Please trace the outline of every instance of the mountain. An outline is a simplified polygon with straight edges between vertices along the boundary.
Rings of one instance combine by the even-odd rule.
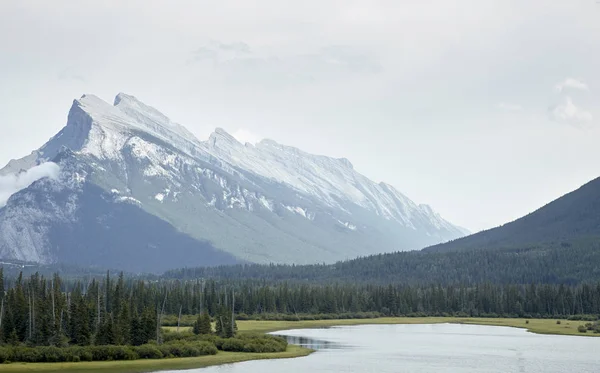
[[[23,158],[9,162],[0,175],[18,177],[50,161],[59,166],[58,176],[41,178],[11,196],[0,210],[0,258],[43,263],[68,263],[122,268],[131,271],[158,271],[179,266],[204,266],[250,262],[300,264],[335,261],[370,254],[419,248],[463,236],[465,231],[444,220],[427,205],[418,205],[388,184],[374,182],[357,172],[348,160],[310,154],[271,140],[264,140],[255,145],[241,143],[222,129],[216,129],[205,142],[198,140],[185,128],[132,96],[119,93],[112,105],[92,95],[85,95],[73,102],[65,127],[40,148]]]
[[[529,246],[544,244],[560,244],[567,247],[574,241],[590,240],[597,241],[600,237],[600,178],[596,178],[578,189],[557,199],[537,210],[521,218],[502,226],[484,231],[459,239],[426,248],[425,251],[453,251],[458,250],[481,249],[522,248]]]
[[[600,269],[597,264],[600,260],[600,177],[578,189],[515,221],[502,226],[421,250],[372,255],[327,265],[319,264],[301,266],[245,264],[197,268],[188,267],[167,271],[162,277],[181,279],[200,278],[297,282],[304,283],[365,283],[417,285],[429,284],[460,285],[494,284],[557,284],[564,285],[589,284],[600,281]]]

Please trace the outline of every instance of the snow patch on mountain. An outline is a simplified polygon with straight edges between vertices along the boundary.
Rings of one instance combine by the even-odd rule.
[[[307,210],[308,209],[297,206],[291,206],[283,205],[284,208],[291,212],[299,215],[309,220],[314,220],[315,214],[307,211]]]
[[[357,230],[357,229],[356,225],[353,224],[348,222],[344,222],[340,220],[337,222],[346,228],[353,231]]]

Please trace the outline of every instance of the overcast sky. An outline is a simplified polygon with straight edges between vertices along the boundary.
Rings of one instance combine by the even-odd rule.
[[[600,4],[593,0],[463,1],[337,0],[177,1],[138,0],[53,1],[1,0],[0,9],[0,163],[26,155],[64,127],[72,99],[91,92],[111,102],[120,90],[154,106],[205,140],[215,127],[222,127],[241,138],[252,141],[265,137],[315,153],[350,159],[357,170],[375,180],[389,182],[418,203],[428,203],[450,221],[473,230],[493,227],[521,216],[600,175]]]

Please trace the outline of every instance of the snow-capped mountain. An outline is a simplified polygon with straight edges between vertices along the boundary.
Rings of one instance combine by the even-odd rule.
[[[12,161],[0,171],[0,175],[16,175],[45,162],[54,162],[60,166],[59,177],[40,179],[9,198],[5,207],[0,208],[0,258],[42,262],[68,262],[77,264],[108,266],[140,271],[158,271],[173,267],[223,264],[243,261],[263,263],[307,263],[328,262],[383,252],[416,249],[463,236],[465,231],[444,220],[427,205],[418,205],[388,184],[374,182],[354,170],[349,160],[309,154],[296,148],[279,144],[272,140],[264,140],[255,145],[241,143],[222,129],[216,129],[206,141],[200,141],[185,128],[132,96],[120,93],[112,105],[92,95],[85,95],[73,102],[65,127],[38,150],[23,158]]]

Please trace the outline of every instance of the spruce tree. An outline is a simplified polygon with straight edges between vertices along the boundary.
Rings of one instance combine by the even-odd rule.
[[[115,343],[121,345],[127,345],[131,343],[131,315],[129,311],[129,303],[124,300],[119,308],[119,313],[117,316],[115,332]]]
[[[212,329],[211,320],[210,316],[207,311],[205,311],[201,314],[200,318],[199,329],[199,334],[212,334]]]
[[[206,311],[199,315],[193,326],[193,330],[194,334],[199,335],[203,335],[212,334],[212,329],[211,320],[209,315]]]
[[[115,336],[114,325],[111,316],[107,315],[98,330],[95,340],[95,345],[111,345],[115,344]]]
[[[216,316],[216,334],[223,338],[230,338],[234,336],[237,330],[237,325],[235,321],[232,317],[232,315],[229,309],[223,306],[221,306]],[[233,325],[231,324],[233,319]]]
[[[131,341],[130,339],[132,345],[137,346],[141,345],[147,342],[147,340],[145,340],[145,336],[142,329],[140,318],[136,310],[131,317],[131,321],[130,325]]]

